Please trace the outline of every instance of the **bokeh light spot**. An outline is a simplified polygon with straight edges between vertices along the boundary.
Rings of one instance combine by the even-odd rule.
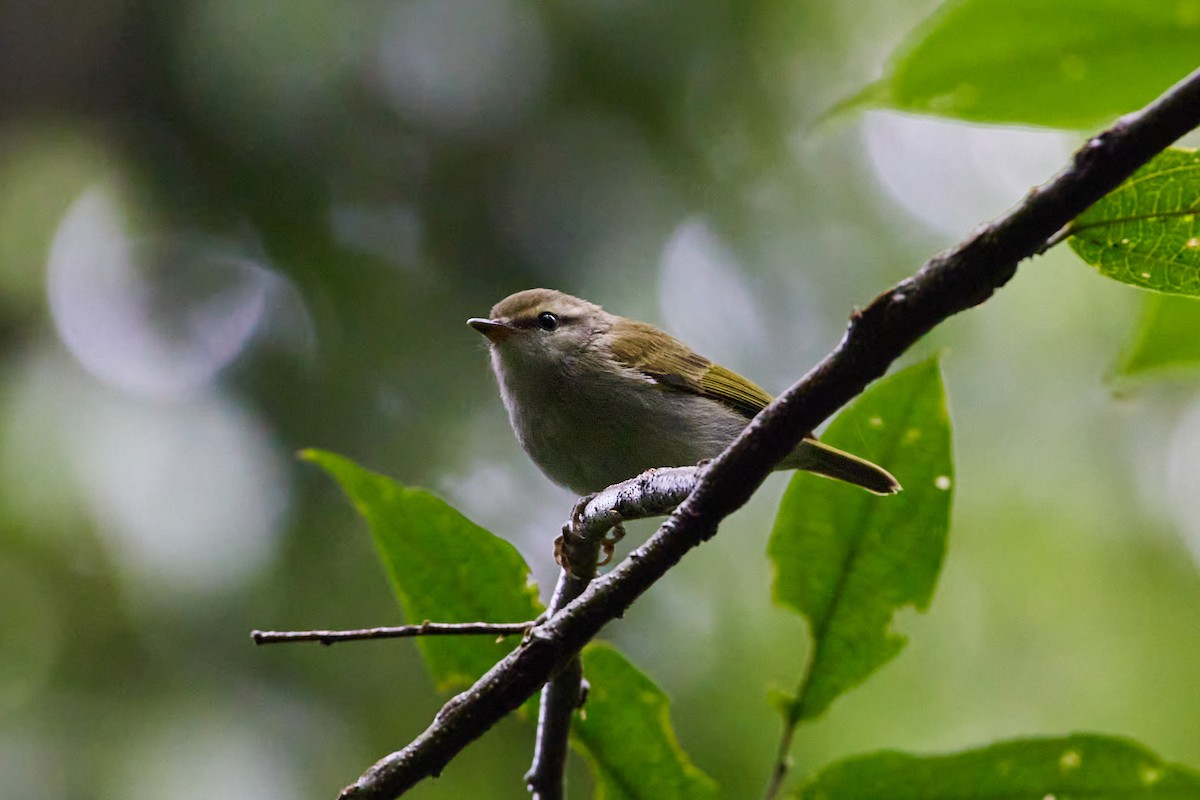
[[[77,360],[96,377],[123,390],[154,397],[178,397],[203,385],[240,353],[263,316],[272,280],[270,273],[252,261],[217,244],[192,237],[164,236],[134,240],[127,235],[119,203],[109,191],[96,188],[88,190],[70,207],[54,238],[47,275],[49,300],[58,335]]]
[[[90,534],[83,536],[76,519],[88,518],[106,555],[89,557],[113,565],[135,599],[148,598],[158,606],[173,599],[194,600],[197,594],[226,590],[253,576],[273,558],[289,500],[288,465],[265,421],[224,392],[209,389],[182,400],[166,402],[120,392],[94,380],[58,349],[47,347],[30,354],[25,372],[15,374],[19,386],[5,404],[4,424],[30,433],[0,442],[0,466],[3,470],[2,502],[11,503],[28,523],[68,536],[59,546],[83,553],[96,546]]]
[[[978,125],[891,112],[875,111],[864,114],[860,127],[870,162],[886,192],[910,213],[935,230],[954,236],[965,235],[981,222],[999,216],[1032,188],[1050,178],[1070,156],[1073,139],[1062,132]]]
[[[203,393],[178,403],[149,402],[98,388],[77,393],[80,405],[74,412],[68,454],[93,515],[129,576],[159,592],[181,594],[225,589],[263,567],[272,556],[288,500],[286,465],[264,423],[242,406],[218,393]]]
[[[745,364],[744,370],[765,351],[769,351],[766,326],[744,277],[742,268],[735,254],[703,219],[693,218],[684,221],[673,231],[663,251],[659,276],[659,302],[665,322],[672,332],[708,358],[728,366]]]

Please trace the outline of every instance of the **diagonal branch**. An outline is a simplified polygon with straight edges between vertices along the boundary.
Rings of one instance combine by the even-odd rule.
[[[919,270],[854,314],[842,341],[825,359],[760,413],[737,440],[709,466],[693,492],[648,541],[604,577],[593,582],[561,612],[532,629],[522,644],[485,674],[472,688],[450,701],[428,729],[406,747],[380,760],[342,793],[342,798],[393,798],[429,775],[436,775],[463,748],[532,695],[546,680],[563,668],[606,623],[619,616],[691,549],[710,538],[724,518],[743,505],[797,441],[883,374],[913,343],[946,318],[983,302],[1014,276],[1018,263],[1034,254],[1057,232],[1167,146],[1200,124],[1200,69],[1139,112],[1120,119],[1111,128],[1089,140],[1058,175],[1032,191],[1004,217],[980,229],[957,247],[934,257]]]

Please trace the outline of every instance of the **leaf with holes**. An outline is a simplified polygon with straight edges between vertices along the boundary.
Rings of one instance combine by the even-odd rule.
[[[1190,149],[1169,149],[1137,171],[1116,189],[1081,214],[1069,227],[1071,248],[1086,262],[1108,277],[1129,284],[1170,294],[1200,296],[1200,227],[1195,216],[1200,212],[1200,153]]]
[[[900,651],[906,639],[888,630],[895,610],[909,604],[923,611],[930,601],[945,549],[953,482],[950,424],[937,359],[928,360],[880,381],[838,415],[821,439],[879,464],[892,471],[904,489],[898,495],[880,498],[848,485],[800,471],[792,479],[783,497],[767,550],[775,570],[773,592],[775,601],[802,614],[809,622],[812,644],[808,664],[798,692],[786,708],[789,723],[819,716],[837,696],[861,682]]]

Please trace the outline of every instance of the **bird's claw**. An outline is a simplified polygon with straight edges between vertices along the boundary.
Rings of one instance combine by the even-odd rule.
[[[582,533],[587,505],[598,495],[594,493],[583,497],[576,503],[572,510],[570,521],[563,526],[562,534],[554,540],[554,561],[569,574],[574,574],[571,565],[571,547],[582,542]],[[596,563],[596,567],[605,566],[611,562],[615,554],[615,546],[627,535],[622,523],[618,522],[600,539],[599,545],[604,555],[603,559]]]
[[[565,538],[568,534],[568,525],[563,525],[563,533],[555,538],[553,546],[553,557],[556,564],[561,568],[570,573],[570,568],[566,556],[566,540]]]
[[[561,535],[556,538],[554,544],[554,562],[569,574],[574,574],[570,564],[571,560],[570,553],[571,547],[581,542],[583,537],[581,532],[584,525],[586,508],[598,493],[592,493],[580,498],[573,507],[569,522],[563,525]]]
[[[573,507],[569,525],[572,533],[578,536],[580,530],[583,526],[586,509],[589,503],[598,496],[598,493],[590,493],[580,498]]]
[[[625,537],[626,533],[622,523],[617,522],[611,529],[601,540],[600,545],[605,557],[597,563],[597,567],[607,565],[613,559],[616,545]]]

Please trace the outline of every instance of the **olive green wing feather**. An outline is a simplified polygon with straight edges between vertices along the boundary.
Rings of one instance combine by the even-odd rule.
[[[650,325],[629,320],[623,320],[613,326],[611,350],[615,358],[623,364],[668,389],[686,392],[721,402],[750,419],[771,402],[772,397],[757,385],[735,373],[704,358],[673,337]]]
[[[610,348],[614,357],[626,367],[655,382],[666,390],[686,392],[719,401],[750,419],[771,402],[772,397],[755,384],[697,354],[671,336],[645,323],[622,320],[613,325]],[[863,459],[824,444],[807,436],[778,468],[803,469],[860,486],[874,493],[884,495],[899,492],[900,484],[884,469]]]

